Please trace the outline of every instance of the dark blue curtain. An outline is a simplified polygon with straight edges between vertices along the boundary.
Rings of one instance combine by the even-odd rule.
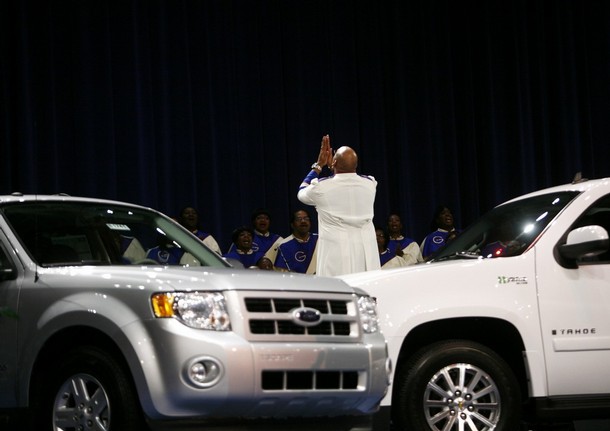
[[[454,1],[450,0],[317,0],[203,1],[171,0],[60,0],[46,1],[0,1],[0,193],[58,193],[117,199],[148,205],[174,216],[185,204],[199,208],[203,229],[212,232],[226,250],[233,227],[249,222],[251,210],[265,206],[273,213],[272,230],[287,236],[289,212],[299,207],[295,191],[316,158],[322,134],[330,133],[332,146],[351,145],[360,154],[360,171],[377,177],[376,221],[383,225],[390,210],[401,213],[408,235],[420,241],[428,230],[433,208],[442,201],[451,207],[462,228],[499,202],[538,188],[569,182],[578,170],[588,177],[610,176],[610,2],[585,0]]]

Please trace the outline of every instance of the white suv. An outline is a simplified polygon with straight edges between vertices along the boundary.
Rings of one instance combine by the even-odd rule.
[[[389,343],[390,356],[395,366],[392,389],[381,404],[391,406],[395,429],[420,431],[477,430],[513,431],[519,429],[521,418],[577,418],[610,417],[610,259],[608,233],[610,229],[610,178],[591,181],[585,180],[528,194],[498,206],[464,231],[428,263],[396,270],[385,270],[342,277],[348,283],[365,289],[377,299],[382,330]]]
[[[336,279],[233,268],[188,231],[158,211],[118,202],[60,196],[14,196],[0,196],[0,430],[13,425],[19,429],[66,431],[82,430],[131,431],[199,423],[230,423],[232,427],[253,427],[260,419],[291,420],[290,429],[320,418],[335,429],[350,429],[352,425],[368,424],[387,388],[389,375],[385,338],[379,333],[374,302],[367,294]],[[13,411],[34,410],[20,423],[10,423],[20,416]]]

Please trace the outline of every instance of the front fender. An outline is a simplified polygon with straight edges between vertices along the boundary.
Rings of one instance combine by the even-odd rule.
[[[137,312],[126,305],[124,301],[114,297],[91,292],[84,292],[66,296],[44,307],[38,307],[34,310],[20,310],[20,328],[19,335],[21,347],[19,357],[18,398],[20,406],[28,404],[30,381],[37,361],[43,350],[47,348],[65,350],[80,344],[95,344],[100,341],[99,334],[103,335],[114,343],[125,359],[134,377],[141,373],[141,369],[134,369],[133,364],[138,364],[137,355],[133,347],[139,340],[130,339],[122,329],[128,325],[141,326],[140,337],[145,329]],[[75,339],[74,334],[97,334],[92,337],[88,335]],[[40,314],[35,319],[36,310],[40,310]],[[44,298],[37,303],[45,303]],[[129,333],[136,333],[132,329]],[[48,344],[53,342],[56,346]]]

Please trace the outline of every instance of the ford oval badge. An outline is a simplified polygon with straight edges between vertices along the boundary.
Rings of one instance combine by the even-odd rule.
[[[321,319],[321,315],[319,311],[315,309],[306,307],[300,308],[292,310],[293,320],[298,325],[307,327],[316,325],[320,323]]]

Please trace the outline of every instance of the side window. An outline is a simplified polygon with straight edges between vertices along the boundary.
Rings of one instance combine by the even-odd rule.
[[[576,222],[571,229],[592,225],[597,225],[603,227],[610,235],[610,195],[606,195],[590,206]],[[593,258],[589,258],[584,262],[597,263],[610,263],[610,250]]]
[[[15,268],[13,263],[6,251],[3,244],[0,241],[0,281],[14,278],[16,275]]]

